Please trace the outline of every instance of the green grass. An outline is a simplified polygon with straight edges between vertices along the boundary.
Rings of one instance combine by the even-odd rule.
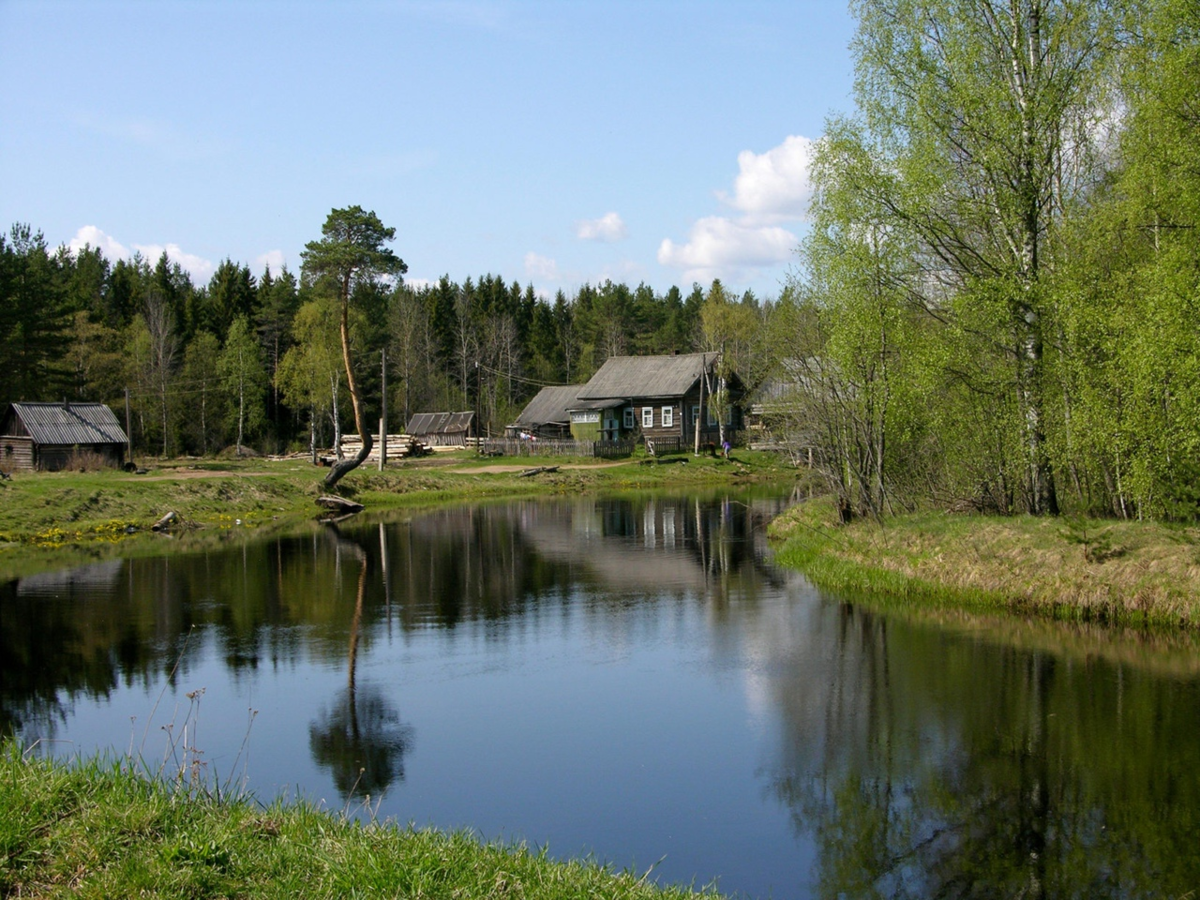
[[[544,849],[481,842],[469,833],[447,833],[372,821],[367,823],[302,802],[261,804],[250,797],[221,798],[190,783],[145,777],[126,760],[96,758],[65,764],[23,755],[11,744],[0,750],[0,897],[93,898],[147,896],[201,900],[205,898],[350,898],[355,897],[472,898],[621,898],[655,900],[696,896],[690,889],[658,887],[633,872],[619,872],[591,861],[553,861]]]
[[[0,579],[113,555],[163,552],[163,541],[149,533],[150,526],[167,512],[175,512],[182,522],[180,547],[212,544],[249,528],[265,532],[297,529],[321,513],[313,501],[325,491],[321,480],[327,472],[302,460],[179,460],[152,465],[145,476],[110,470],[94,472],[17,473],[0,485]],[[604,461],[555,457],[481,458],[466,452],[390,464],[384,472],[369,464],[347,475],[337,492],[360,501],[372,512],[478,499],[744,484],[792,479],[795,473],[777,455],[736,451],[733,460],[687,457],[687,464],[658,465],[638,457],[613,466]],[[538,466],[560,466],[560,471],[521,478],[519,470]],[[499,466],[518,470],[495,472]]]
[[[817,500],[793,508],[771,525],[771,536],[780,546],[778,561],[802,571],[818,586],[863,597],[888,598],[932,609],[958,608],[1008,611],[1076,621],[1137,626],[1200,627],[1200,531],[1157,523],[1068,520],[1045,517],[995,517],[925,512],[887,518],[882,522],[860,520],[844,527],[836,523],[832,502]]]

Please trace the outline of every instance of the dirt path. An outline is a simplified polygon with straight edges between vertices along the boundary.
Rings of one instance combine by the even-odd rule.
[[[237,472],[226,470],[177,470],[170,474],[146,475],[136,480],[145,482],[156,481],[179,480],[237,477],[238,478],[263,477],[275,474],[270,472]]]
[[[496,464],[481,467],[459,468],[445,470],[454,474],[498,474],[522,472],[535,466],[527,464],[523,465],[503,464]],[[580,469],[595,469],[608,468],[625,465],[629,465],[628,461],[613,461],[600,463],[567,463],[558,465],[559,470]]]

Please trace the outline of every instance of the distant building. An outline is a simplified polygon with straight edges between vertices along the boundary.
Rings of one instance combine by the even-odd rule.
[[[571,437],[571,409],[584,385],[545,386],[529,403],[512,424],[505,428],[509,437],[518,437],[523,434],[543,439],[562,439]]]
[[[89,455],[115,467],[122,465],[128,440],[111,408],[103,404],[78,402],[50,403],[20,403],[7,403],[0,418],[0,468],[6,471],[21,470],[61,470],[71,464],[72,460]]]
[[[722,425],[710,400],[714,391],[723,390],[717,370],[718,352],[681,355],[609,358],[581,390],[570,408],[572,434],[576,439],[611,441],[631,439],[640,436],[649,439],[677,439],[685,445],[694,440],[698,420],[700,443],[717,442]],[[725,413],[725,432],[728,437],[742,428],[739,404],[745,389],[735,373],[725,377],[723,389],[729,401]]]
[[[459,412],[420,413],[412,416],[405,431],[410,436],[419,438],[425,443],[432,446],[465,446],[468,438],[474,438],[479,435],[474,411]]]

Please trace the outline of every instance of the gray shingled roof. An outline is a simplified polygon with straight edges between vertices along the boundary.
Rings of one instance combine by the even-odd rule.
[[[584,385],[568,385],[543,387],[514,421],[514,425],[532,428],[542,425],[553,424],[570,425],[570,411],[579,393],[583,389]]]
[[[610,357],[577,395],[579,400],[653,398],[682,396],[695,384],[706,368],[711,371],[718,357],[717,352],[669,356]]]
[[[473,410],[463,412],[423,413],[415,414],[409,422],[406,431],[408,435],[418,436],[434,434],[457,434],[469,432],[474,415]]]
[[[76,445],[112,443],[127,444],[127,438],[115,415],[109,407],[100,403],[71,402],[66,404],[62,403],[19,402],[11,404],[13,414],[18,417],[33,440],[42,445]]]

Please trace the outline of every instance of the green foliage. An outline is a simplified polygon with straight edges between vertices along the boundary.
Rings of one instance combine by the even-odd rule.
[[[259,348],[246,317],[240,315],[230,326],[225,345],[217,361],[217,369],[228,397],[230,423],[235,427],[237,452],[240,456],[246,436],[253,436],[262,425],[265,414],[264,402],[267,379]]]
[[[523,845],[482,843],[471,835],[360,821],[319,809],[307,802],[263,804],[242,796],[229,799],[178,792],[171,784],[143,778],[122,761],[95,759],[62,764],[22,755],[14,745],[0,746],[0,894],[7,896],[77,897],[152,896],[168,898],[401,896],[492,897],[511,894],[531,899],[604,897],[619,900],[679,899],[698,895],[684,888],[658,887],[631,872],[617,872],[591,861],[556,861]]]

